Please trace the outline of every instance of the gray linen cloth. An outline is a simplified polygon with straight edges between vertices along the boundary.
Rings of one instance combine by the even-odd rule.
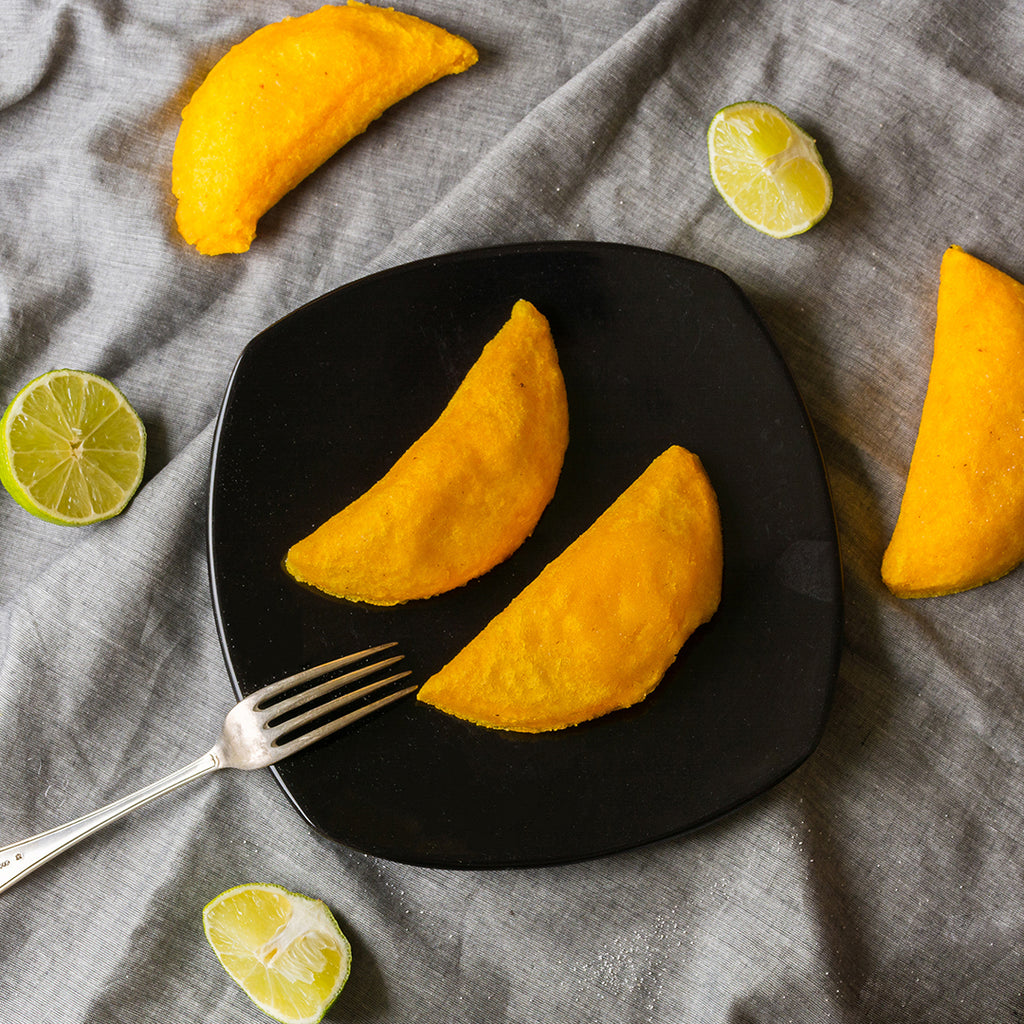
[[[467,872],[410,867],[350,852],[307,829],[268,773],[223,773],[152,805],[51,863],[0,898],[0,1020],[6,1024],[247,1022],[265,1019],[217,966],[201,932],[201,908],[214,895],[245,880],[272,881],[326,900],[353,941],[352,979],[327,1018],[337,1022],[912,1022],[1017,1021],[1024,1012],[1024,797],[1020,783],[1024,710],[1018,676],[1024,585],[1020,571],[971,593],[911,603],[892,599],[878,577],[881,555],[895,521],[928,374],[940,254],[951,243],[1024,278],[1023,19],[1013,2],[774,0],[630,2],[419,0],[403,8],[466,36],[481,50],[478,66],[401,102],[265,216],[246,256],[201,258],[175,234],[169,168],[181,106],[219,54],[261,25],[314,8],[294,0],[3,0],[0,21],[0,401],[40,372],[67,365],[111,377],[133,401],[150,431],[146,482],[122,517],[80,531],[43,524],[0,494],[0,843],[58,824],[147,783],[205,750],[232,701],[208,598],[204,524],[212,427],[231,368],[248,339],[295,307],[366,273],[438,253],[520,240],[591,239],[639,244],[707,262],[733,276],[764,318],[789,364],[815,423],[834,494],[846,579],[845,648],[831,717],[817,752],[783,783],[707,829],[618,855],[545,869]],[[821,224],[800,238],[776,242],[745,227],[714,193],[706,168],[705,129],[717,108],[748,97],[777,103],[816,137],[835,181],[835,205]]]

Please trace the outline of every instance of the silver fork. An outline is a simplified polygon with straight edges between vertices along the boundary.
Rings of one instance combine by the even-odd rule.
[[[410,674],[405,670],[320,703],[315,703],[356,681],[401,661],[402,654],[360,667],[299,692],[288,692],[395,645],[389,643],[342,657],[269,684],[239,702],[225,717],[220,737],[209,752],[165,778],[83,817],[35,836],[0,849],[0,894],[43,864],[110,823],[157,798],[220,768],[255,769],[273,764],[414,691],[416,686],[405,687],[307,730],[310,725]]]

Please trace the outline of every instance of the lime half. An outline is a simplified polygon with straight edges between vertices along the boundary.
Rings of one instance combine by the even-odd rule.
[[[831,180],[812,138],[776,107],[763,103],[750,101],[730,105],[717,112],[711,122],[707,136],[711,177],[717,189],[731,208],[744,222],[761,232],[778,239],[802,233],[821,220],[831,205],[833,192]]]
[[[351,963],[351,947],[328,908],[322,901],[299,895],[270,884],[244,884],[228,890],[210,902],[203,911],[204,932],[222,966],[261,1010],[284,1024],[313,1024],[320,1021],[347,981]]]
[[[33,514],[49,522],[70,526],[89,525],[122,512],[141,482],[145,461],[146,433],[141,420],[120,391],[106,379],[80,370],[53,370],[31,381],[16,394],[0,420],[0,481],[17,502]]]

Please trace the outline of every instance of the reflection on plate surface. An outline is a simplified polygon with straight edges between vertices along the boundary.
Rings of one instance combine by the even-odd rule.
[[[721,508],[725,556],[722,603],[714,619],[691,638],[658,688],[640,705],[561,732],[536,735],[498,732],[464,723],[410,699],[271,769],[311,826],[347,846],[388,859],[441,867],[511,867],[565,862],[623,850],[705,824],[775,784],[811,754],[823,729],[838,666],[842,627],[841,571],[827,483],[810,422],[777,349],[738,287],[718,270],[672,255],[615,244],[569,242],[520,245],[447,255],[396,268],[347,285],[299,309],[259,334],[244,350],[227,389],[214,444],[209,516],[209,551],[215,614],[232,683],[239,697],[309,663],[395,639],[421,682],[438,669],[595,518],[671,443],[698,453],[716,489]],[[391,609],[340,602],[293,582],[281,565],[287,548],[372,484],[435,419],[482,348],[505,321],[517,298],[532,301],[550,320],[569,394],[570,442],[557,492],[533,534],[507,562],[454,592]]]

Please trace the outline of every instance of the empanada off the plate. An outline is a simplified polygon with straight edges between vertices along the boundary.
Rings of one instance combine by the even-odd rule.
[[[898,520],[882,563],[882,579],[896,596],[904,598],[945,595],[973,588],[1003,576],[1024,560],[1024,285],[955,246],[946,250],[941,265],[933,359],[919,428]]]
[[[659,456],[581,536],[545,567],[527,587],[418,692],[418,699],[454,716],[491,728],[538,733],[568,727],[641,701],[656,687],[693,631],[712,617],[720,601],[723,561],[721,529],[716,495],[698,457],[675,445]]]
[[[522,299],[514,305],[509,320],[486,346],[437,420],[373,486],[288,551],[285,566],[295,578],[336,596],[383,606],[443,593],[467,582],[507,558],[529,535],[555,492],[568,442],[568,408],[565,387],[548,321],[532,304]]]
[[[181,236],[205,255],[246,252],[253,240],[258,219],[282,197],[395,103],[446,75],[460,73],[477,62],[477,51],[469,42],[419,18],[394,10],[351,1],[343,6],[326,5],[313,12],[265,26],[232,48],[211,70],[185,107],[173,155],[172,190],[178,201],[176,220]]]

